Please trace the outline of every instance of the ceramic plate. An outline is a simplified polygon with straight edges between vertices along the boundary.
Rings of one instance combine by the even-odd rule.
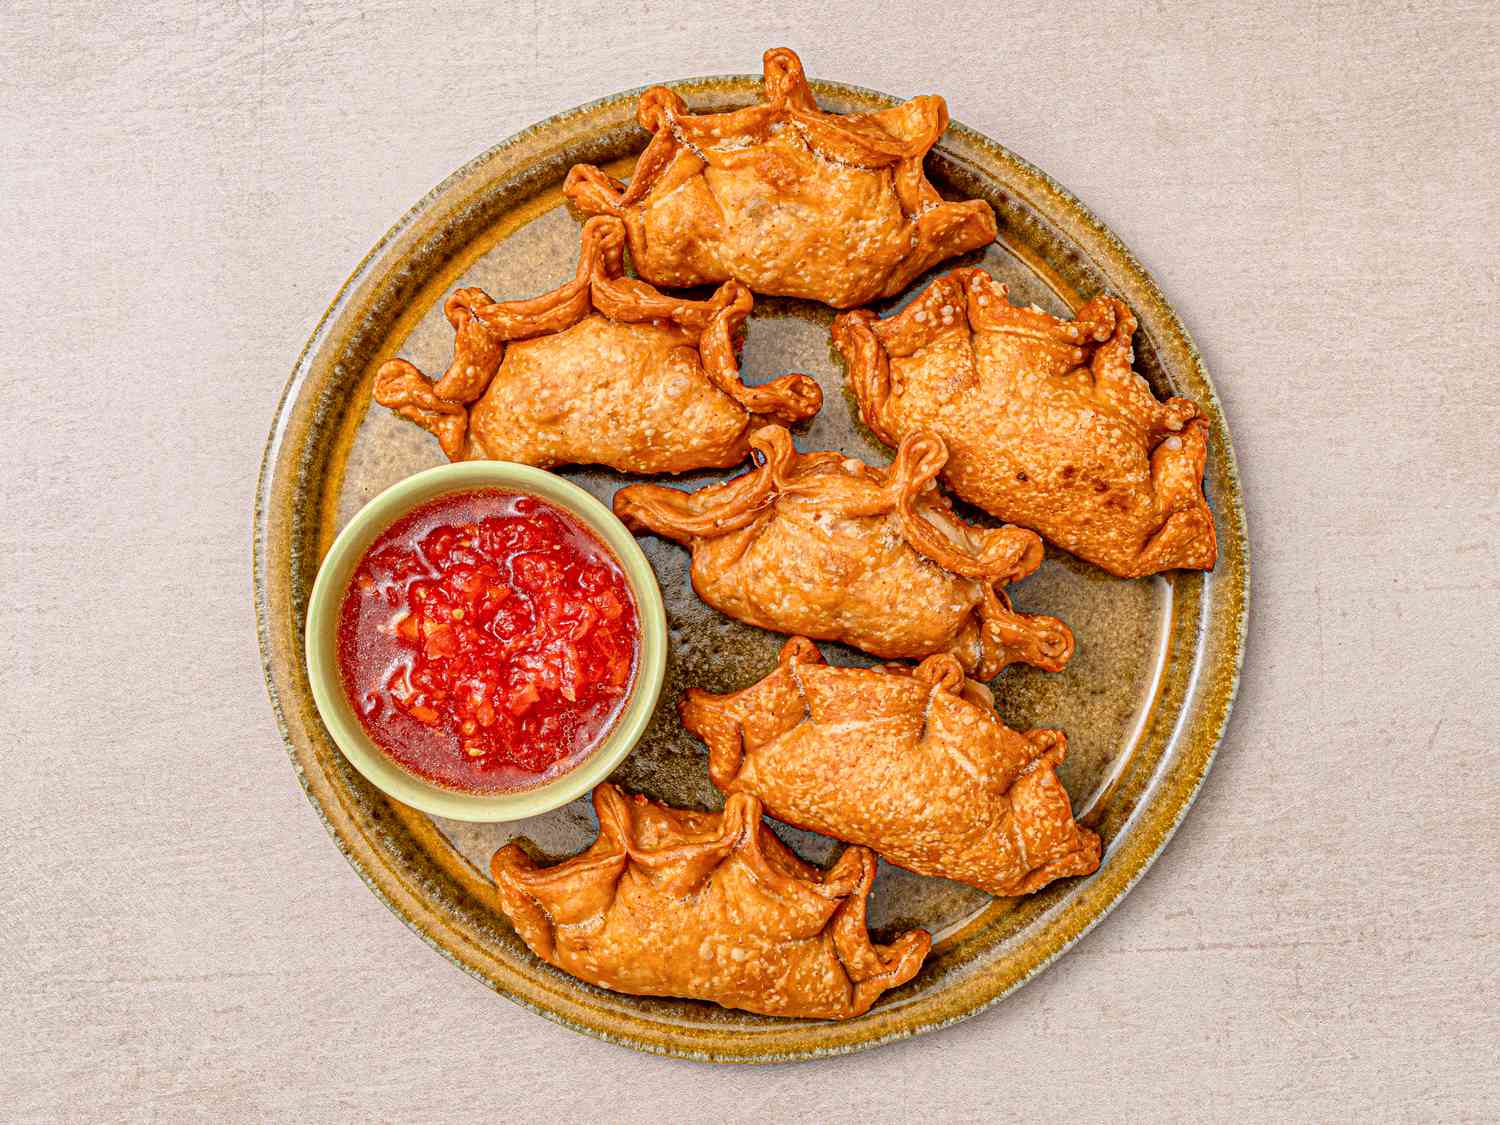
[[[1244,643],[1248,592],[1247,540],[1230,435],[1209,378],[1187,333],[1149,276],[1112,234],[1064,189],[993,141],[955,123],[927,160],[929,176],[945,195],[986,198],[999,218],[999,241],[951,265],[981,262],[1010,286],[1012,300],[1065,315],[1102,290],[1122,296],[1138,315],[1137,364],[1158,392],[1196,399],[1213,425],[1206,486],[1222,550],[1216,570],[1125,582],[1055,551],[1037,574],[1012,588],[1017,608],[1061,616],[1077,636],[1077,655],[1060,675],[1014,666],[993,683],[1001,713],[1012,727],[1062,727],[1071,750],[1061,773],[1080,819],[1101,832],[1107,848],[1097,875],[1060,882],[1029,898],[999,901],[963,886],[882,866],[870,912],[876,940],[915,925],[935,934],[933,953],[915,980],[885,995],[867,1015],[843,1022],[804,1022],[757,1016],[702,1003],[624,996],[581,983],[533,957],[497,909],[486,873],[492,852],[521,834],[558,859],[592,841],[596,825],[586,799],[512,825],[476,825],[430,818],[380,795],[343,759],[318,720],[302,658],[305,607],[320,559],[338,530],[360,506],[394,481],[444,460],[433,437],[370,402],[370,382],[380,361],[400,353],[430,372],[443,370],[452,344],[441,301],[456,285],[479,285],[499,299],[535,295],[573,276],[580,220],[561,201],[561,180],[577,161],[604,164],[624,176],[648,137],[634,122],[635,90],[561,114],[505,141],[455,173],[412,209],[359,265],[308,342],[280,402],[262,465],[255,515],[255,579],[261,649],[270,693],[297,775],[339,846],[374,892],[437,950],[505,996],[569,1027],[641,1050],[717,1061],[783,1061],[851,1051],[930,1030],[969,1016],[1027,981],[1094,925],[1137,880],[1172,835],[1208,770],[1231,707]],[[699,602],[689,587],[687,551],[650,537],[643,541],[666,596],[672,650],[662,701],[641,745],[612,778],[627,788],[682,807],[718,808],[701,745],[679,727],[674,705],[690,684],[719,693],[751,684],[772,668],[783,638],[728,620]],[[838,449],[880,465],[891,456],[860,427],[829,339],[830,310],[803,302],[760,298],[750,323],[741,369],[752,383],[792,370],[813,374],[824,386],[826,407],[796,441],[800,449]],[[674,83],[694,111],[721,111],[757,100],[759,77],[727,77]],[[883,109],[895,99],[858,88],[814,81],[823,108],[843,112]],[[629,477],[596,468],[563,471],[606,503]],[[777,824],[778,834],[811,862],[825,862],[838,845]],[[860,654],[824,645],[832,663],[872,663]],[[677,479],[691,488],[733,474],[703,473]]]

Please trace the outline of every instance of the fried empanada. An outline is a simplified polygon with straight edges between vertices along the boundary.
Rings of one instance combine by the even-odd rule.
[[[496,852],[491,865],[501,907],[527,945],[543,960],[591,984],[630,994],[692,998],[768,1015],[836,1019],[862,1015],[882,993],[915,976],[932,943],[926,930],[909,930],[888,946],[873,945],[866,927],[866,902],[876,871],[876,856],[866,848],[850,847],[826,873],[807,865],[783,845],[763,823],[761,802],[748,794],[730,795],[721,814],[672,809],[603,783],[593,793],[601,834],[587,851],[554,867],[540,868],[514,843]]]
[[[833,332],[866,424],[892,446],[909,433],[925,431],[941,435],[951,452],[943,477],[957,495],[1004,520],[1033,529],[1070,552],[1124,578],[1176,568],[1212,569],[1218,555],[1213,519],[1202,490],[1209,424],[1193,401],[1176,397],[1161,403],[1132,365],[1135,318],[1124,302],[1103,295],[1090,300],[1071,322],[1008,303],[1006,288],[982,269],[959,269],[938,279],[898,314],[881,321],[865,309],[836,317]]]
[[[764,103],[727,113],[694,115],[672,90],[657,86],[642,94],[636,117],[655,136],[637,162],[629,188],[592,165],[576,165],[567,176],[564,192],[585,213],[618,216],[626,221],[633,264],[642,277],[660,286],[689,286],[737,279],[759,294],[803,297],[844,309],[900,293],[913,279],[943,260],[988,244],[997,235],[994,213],[985,201],[945,202],[926,178],[922,160],[948,126],[947,107],[940,96],[923,96],[879,113],[839,115],[819,111],[796,54],[782,47],[764,55]]]
[[[693,586],[705,602],[734,618],[770,630],[842,642],[883,658],[918,658],[949,651],[981,679],[990,679],[1009,663],[1020,661],[1054,671],[1063,667],[1073,652],[1073,635],[1057,618],[1015,613],[1002,586],[1034,572],[1044,555],[1037,535],[1014,526],[983,530],[963,523],[933,482],[947,456],[941,439],[925,434],[910,434],[889,469],[877,470],[837,452],[798,453],[784,427],[757,429],[750,442],[763,461],[757,468],[729,482],[690,493],[651,484],[631,485],[616,493],[613,510],[634,530],[646,529],[691,547]]]
[[[1101,859],[1101,838],[1074,822],[1069,797],[1055,773],[1066,752],[1066,737],[1058,730],[1013,731],[998,718],[988,689],[966,678],[952,655],[931,656],[914,670],[901,667],[866,669],[828,667],[812,642],[798,636],[786,644],[775,672],[743,691],[719,697],[691,689],[680,707],[684,726],[708,743],[710,778],[726,793],[759,796],[769,814],[791,824],[872,848],[889,861],[919,873],[953,879],[1003,897],[1031,893],[1057,878],[1093,873]]]
[[[498,304],[477,288],[458,289],[448,300],[444,311],[456,334],[452,363],[435,383],[404,359],[383,363],[374,384],[374,399],[434,433],[450,460],[497,459],[549,468],[560,464],[599,464],[638,474],[738,465],[748,453],[747,431],[768,419],[793,424],[817,413],[823,400],[817,382],[802,374],[787,375],[762,386],[746,387],[739,379],[733,336],[749,315],[753,297],[743,285],[729,281],[705,302],[671,297],[623,274],[624,227],[618,219],[596,218],[584,225],[576,278],[548,295]]]

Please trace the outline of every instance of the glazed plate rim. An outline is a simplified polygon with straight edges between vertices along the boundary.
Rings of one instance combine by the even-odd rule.
[[[1208,725],[1180,750],[1188,776],[1145,797],[1130,821],[1148,817],[1154,836],[1147,851],[1131,856],[1110,856],[1092,879],[1106,889],[1103,902],[1070,901],[1037,925],[1048,930],[1019,972],[1008,973],[1002,961],[977,970],[978,978],[992,977],[962,1009],[924,1019],[920,1010],[905,1016],[897,1026],[821,1041],[846,1023],[806,1022],[799,1045],[784,1049],[728,1051],[682,1041],[692,1031],[666,1021],[631,1020],[596,1008],[586,1009],[593,1023],[521,994],[460,954],[458,935],[430,929],[404,901],[419,893],[363,839],[350,832],[348,809],[337,809],[309,776],[276,681],[278,661],[303,650],[297,622],[276,619],[268,577],[269,507],[296,396],[325,353],[339,343],[330,331],[416,223],[483,167],[529,139],[565,132],[570,122],[603,116],[635,103],[645,86],[593,100],[524,129],[465,163],[408,209],[356,266],[316,325],[278,398],[275,419],[264,447],[254,502],[253,563],[257,633],[266,684],[281,736],[307,797],[342,852],[377,897],[431,946],[496,992],[557,1023],[610,1042],[651,1053],[716,1062],[787,1062],[849,1053],[946,1027],[981,1012],[1028,982],[1097,925],[1132,888],[1160,855],[1199,793],[1227,728],[1243,664],[1250,600],[1250,555],[1239,475],[1222,410],[1193,340],[1146,270],[1103,223],[1051,177],[983,135],[955,121],[936,147],[942,153],[954,142],[1007,169],[1007,188],[1023,184],[1027,203],[1129,279],[1141,299],[1154,306],[1204,390],[1199,400],[1212,422],[1216,455],[1223,458],[1225,487],[1213,499],[1221,530],[1221,563],[1205,584],[1205,607],[1230,615],[1218,623],[1218,640],[1224,649],[1215,658],[1222,686],[1205,700],[1193,675],[1195,698],[1183,700],[1183,714],[1209,709]],[[751,97],[760,89],[760,75],[728,75],[666,82],[689,97],[700,91]],[[848,84],[811,80],[816,95],[876,109],[902,100]]]

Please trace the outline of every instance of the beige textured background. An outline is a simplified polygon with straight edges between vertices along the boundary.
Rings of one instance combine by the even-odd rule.
[[[7,476],[0,527],[0,1027],[0,1119],[508,1120],[512,1121],[1478,1119],[1500,1116],[1499,668],[1500,473],[1496,246],[1500,246],[1500,21],[1495,4],[1081,6],[854,4],[448,4],[344,1],[108,5],[9,0],[0,12],[0,344]],[[566,1032],[494,996],[429,950],[377,902],[340,857],[293,779],[262,688],[250,598],[250,510],[257,463],[276,399],[300,346],[343,278],[394,218],[454,167],[512,131],[585,99],[657,78],[755,69],[765,46],[796,46],[811,73],[904,94],[941,90],[956,116],[1040,164],[1094,208],[1154,272],[1204,349],[1237,439],[1255,553],[1253,629],[1240,700],[1217,767],[1176,842],[1120,909],[1041,979],[988,1013],[948,1031],[840,1061],[766,1069],[717,1069],[636,1055]]]

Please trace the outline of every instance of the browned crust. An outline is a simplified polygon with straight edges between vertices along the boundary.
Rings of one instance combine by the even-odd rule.
[[[876,872],[876,856],[866,848],[850,847],[826,872],[810,866],[785,847],[763,823],[761,801],[747,794],[730,795],[721,814],[680,810],[626,794],[606,782],[595,789],[593,798],[600,836],[586,852],[550,867],[540,867],[515,842],[497,851],[490,865],[502,910],[537,955],[568,972],[581,973],[580,963],[559,946],[558,925],[603,919],[613,909],[619,881],[632,866],[646,875],[658,910],[675,914],[670,924],[703,935],[705,944],[732,941],[734,934],[719,931],[724,922],[711,907],[699,909],[711,897],[714,872],[733,859],[745,865],[758,889],[753,901],[740,904],[750,911],[785,911],[790,925],[793,919],[824,918],[823,929],[848,985],[841,991],[780,998],[777,1014],[818,1018],[848,1018],[865,1013],[881,993],[914,977],[931,946],[929,933],[912,929],[887,946],[873,945],[866,925],[866,903]],[[715,974],[696,975],[692,965],[665,962],[657,966],[664,978],[677,980],[680,990],[651,992],[711,1000],[719,999],[703,982],[717,979]],[[756,1011],[753,1001],[741,999],[739,1005]]]
[[[740,380],[733,339],[750,314],[754,298],[742,284],[728,280],[709,299],[696,301],[669,295],[642,281],[624,275],[625,231],[619,219],[600,216],[583,224],[575,278],[556,289],[536,297],[498,302],[476,287],[457,289],[444,304],[445,315],[455,332],[453,357],[443,376],[433,381],[407,360],[394,358],[381,365],[373,385],[373,399],[433,433],[451,461],[484,456],[467,442],[468,407],[481,398],[498,372],[508,343],[563,332],[595,312],[618,323],[650,323],[680,335],[684,343],[698,348],[704,373],[713,385],[754,416],[792,426],[821,410],[822,392],[815,379],[792,373],[755,388]]]

